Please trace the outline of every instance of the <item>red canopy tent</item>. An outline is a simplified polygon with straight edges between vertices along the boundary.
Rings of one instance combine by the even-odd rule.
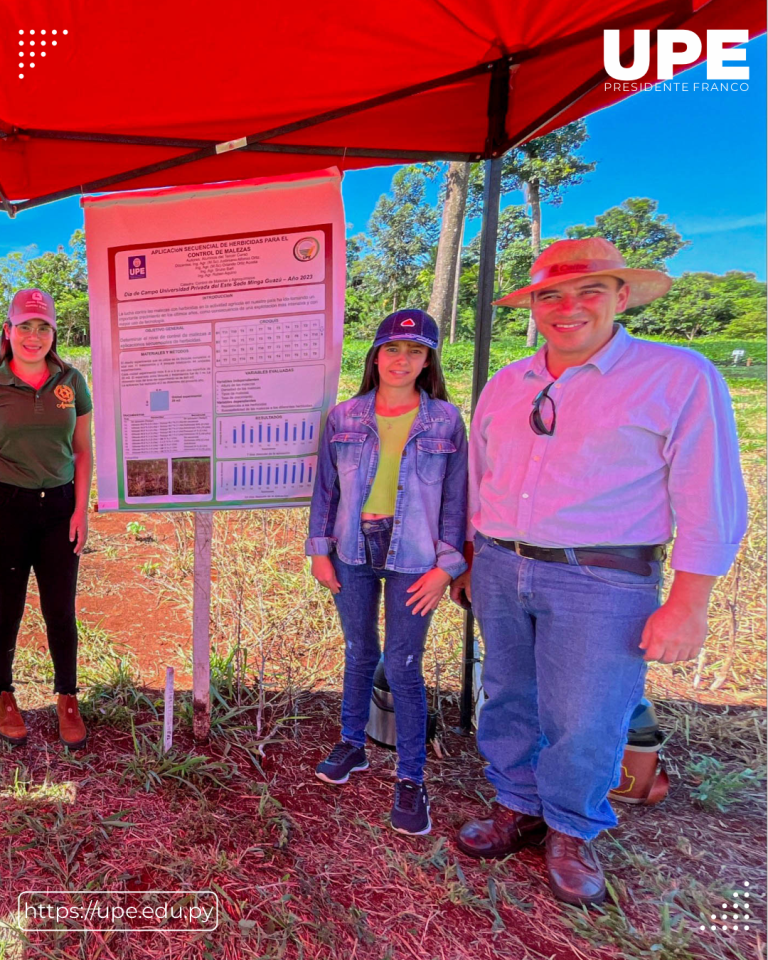
[[[172,0],[134,5],[109,0],[5,0],[0,7],[0,200],[8,213],[74,193],[226,180],[338,166],[345,169],[422,159],[489,159],[521,142],[609,104],[628,94],[604,88],[603,29],[622,28],[622,48],[632,51],[632,29],[683,28],[704,35],[711,28],[765,29],[765,5],[757,0],[590,0],[577,4],[561,0],[373,0],[363,6],[356,0],[337,0],[333,3],[212,4],[207,0]],[[240,140],[240,149],[221,151],[220,143]],[[648,79],[656,78],[653,57]]]
[[[383,164],[442,159],[487,160],[473,375],[473,407],[487,378],[501,158],[506,150],[630,95],[610,82],[603,65],[603,30],[621,29],[622,62],[632,63],[633,30],[666,29],[690,29],[704,39],[709,29],[748,29],[751,37],[766,30],[763,0],[586,0],[578,4],[562,0],[377,0],[337,0],[333,3],[212,4],[207,0],[170,0],[132,5],[116,0],[5,0],[0,8],[0,204],[10,216],[30,207],[81,193],[229,180],[313,170],[334,165],[343,170]],[[470,616],[465,634],[462,726],[469,729],[474,643]],[[647,76],[635,82],[656,81],[654,56]]]

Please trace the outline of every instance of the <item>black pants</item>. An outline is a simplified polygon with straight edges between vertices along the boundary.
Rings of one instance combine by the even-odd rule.
[[[12,668],[17,636],[25,606],[30,569],[34,569],[38,585],[42,613],[46,624],[49,649],[54,667],[54,693],[76,694],[77,635],[75,601],[79,559],[69,538],[69,526],[75,503],[73,483],[45,490],[31,490],[0,483],[0,691],[13,691]]]

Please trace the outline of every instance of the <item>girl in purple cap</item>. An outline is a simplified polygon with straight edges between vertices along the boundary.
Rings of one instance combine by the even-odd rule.
[[[85,379],[77,369],[63,362],[56,352],[56,309],[51,295],[39,289],[23,289],[14,295],[0,340],[0,505],[3,515],[3,549],[0,558],[0,738],[17,746],[26,742],[27,730],[14,698],[12,672],[17,633],[24,612],[29,572],[34,568],[54,671],[54,692],[58,694],[57,711],[60,741],[73,750],[86,744],[86,732],[76,701],[77,635],[75,599],[79,559],[88,535],[87,513],[92,473],[91,420],[92,403]]]
[[[383,584],[385,615],[384,669],[394,702],[398,761],[391,824],[398,832],[417,835],[430,832],[429,802],[422,777],[426,758],[427,705],[421,662],[430,619],[450,581],[467,569],[462,553],[466,520],[467,453],[465,428],[459,410],[448,401],[438,354],[438,328],[433,318],[421,310],[402,310],[388,316],[380,326],[366,360],[361,386],[355,396],[329,411],[320,447],[305,553],[312,557],[312,575],[333,593],[345,640],[345,662],[340,741],[316,768],[318,778],[333,785],[347,782],[351,773],[367,769],[366,734],[375,672],[381,656],[378,629],[379,607]]]

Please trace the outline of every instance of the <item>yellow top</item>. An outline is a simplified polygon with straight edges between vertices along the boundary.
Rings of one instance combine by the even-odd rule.
[[[362,508],[362,512],[390,516],[394,515],[401,455],[406,443],[410,429],[418,411],[418,407],[399,416],[387,417],[376,414],[380,445],[379,459],[376,473],[369,496]]]

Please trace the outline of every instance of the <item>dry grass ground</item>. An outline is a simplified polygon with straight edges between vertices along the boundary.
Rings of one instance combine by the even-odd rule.
[[[619,810],[620,826],[599,842],[610,883],[610,902],[590,913],[555,903],[547,890],[541,852],[533,849],[501,862],[474,862],[459,853],[452,839],[463,820],[483,809],[491,795],[473,741],[455,733],[460,667],[461,612],[444,602],[434,620],[424,671],[441,720],[438,746],[429,753],[427,781],[433,805],[434,832],[425,838],[403,839],[388,826],[394,771],[392,754],[374,748],[371,769],[343,788],[329,788],[312,777],[313,767],[337,738],[342,645],[330,597],[311,580],[301,554],[306,511],[223,513],[216,515],[212,617],[212,736],[206,747],[191,742],[188,642],[192,581],[192,528],[190,516],[96,516],[81,579],[81,701],[91,734],[87,750],[73,755],[59,747],[49,693],[51,675],[35,601],[30,602],[17,658],[19,697],[31,730],[27,747],[0,749],[0,960],[149,958],[259,958],[367,960],[484,960],[492,958],[627,958],[755,960],[765,954],[765,838],[764,767],[765,745],[765,439],[763,383],[743,379],[732,383],[751,498],[751,525],[736,568],[716,589],[706,656],[697,664],[652,668],[649,683],[665,734],[672,792],[660,808]],[[103,891],[213,890],[220,900],[220,923],[215,933],[39,932],[16,910],[19,892],[48,889]],[[177,667],[176,736],[172,754],[160,753],[164,665]],[[737,931],[720,929],[733,907],[749,891],[752,919]],[[466,400],[462,382],[454,383],[460,403]]]

